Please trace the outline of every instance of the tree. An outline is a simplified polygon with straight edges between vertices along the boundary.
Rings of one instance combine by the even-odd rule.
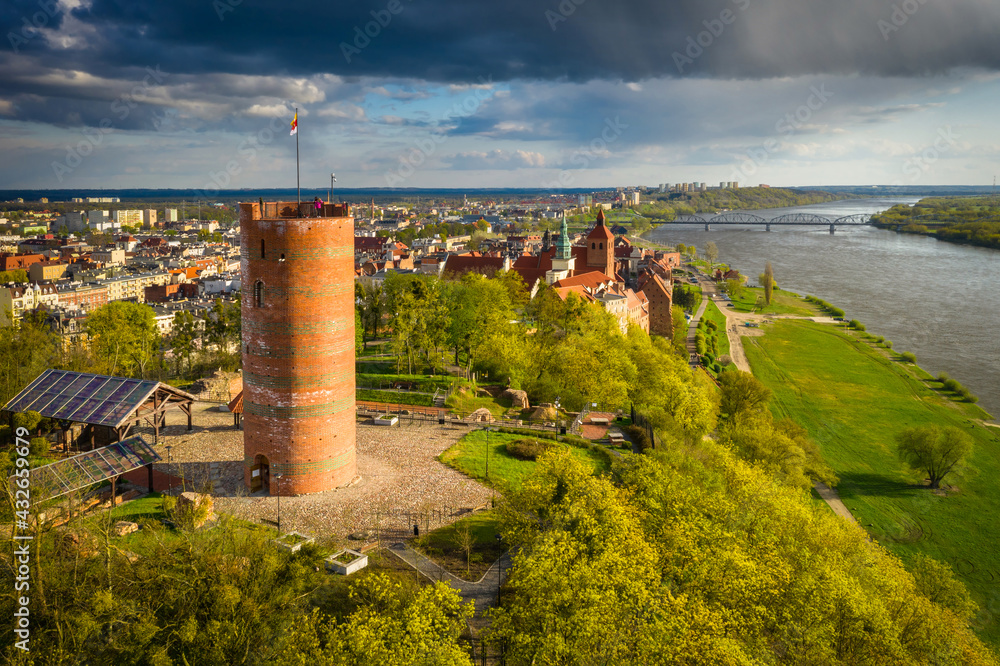
[[[42,313],[27,313],[19,320],[14,320],[10,325],[0,326],[0,404],[5,404],[46,369],[54,365],[60,341],[46,324]],[[12,320],[12,314],[8,309],[7,316],[8,320]]]
[[[742,280],[738,279],[727,279],[725,282],[727,294],[732,298],[738,299],[742,297],[744,292],[744,288]]]
[[[772,391],[750,373],[737,370],[731,370],[720,374],[719,379],[721,390],[721,411],[732,416],[743,412],[760,411],[765,408],[772,395]]]
[[[915,470],[922,470],[927,474],[930,488],[937,489],[944,478],[972,452],[973,442],[969,435],[955,427],[940,427],[931,425],[906,428],[897,435],[896,439],[898,454],[901,460]]]
[[[172,331],[170,337],[170,346],[176,361],[176,371],[178,376],[182,375],[181,360],[186,358],[189,372],[191,371],[191,357],[195,348],[194,342],[197,334],[193,316],[190,311],[184,310],[175,313]]]
[[[12,269],[14,270],[0,272],[0,284],[15,283],[28,283],[28,275],[26,271],[22,269]]]
[[[146,377],[158,356],[159,344],[159,335],[152,308],[142,304],[115,301],[94,310],[88,318],[86,327],[91,339],[91,347],[102,372],[113,375]]]
[[[716,245],[713,241],[708,241],[705,246],[705,255],[708,259],[710,263],[710,266],[714,266],[714,262],[718,257],[718,249]]]
[[[773,269],[771,264],[768,260],[765,267],[765,270],[761,277],[761,282],[764,292],[765,301],[766,305],[771,305],[772,292],[775,285]]]

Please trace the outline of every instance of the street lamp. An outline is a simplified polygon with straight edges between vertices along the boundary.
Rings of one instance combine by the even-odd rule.
[[[497,607],[500,607],[500,596],[502,581],[502,559],[503,555],[502,550],[497,561],[498,576],[497,597]],[[502,540],[501,533],[497,533],[495,537],[499,546]]]
[[[168,483],[168,495],[170,495],[172,491],[172,485],[171,464],[171,453],[172,445],[167,445],[166,448],[168,456],[168,465],[167,469]]]
[[[336,177],[334,173],[331,173],[331,182],[329,200],[328,200],[332,205],[332,197],[333,183],[337,182]]]
[[[276,483],[277,509],[277,528],[280,536],[281,532],[280,517],[280,484],[278,483],[283,476],[279,474],[274,477]]]
[[[489,453],[490,449],[489,442],[489,434],[491,429],[487,425],[486,430],[486,479],[489,480]]]

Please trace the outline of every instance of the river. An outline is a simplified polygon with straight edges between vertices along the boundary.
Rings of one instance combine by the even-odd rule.
[[[669,246],[679,242],[697,247],[701,255],[708,240],[715,242],[722,260],[749,277],[752,285],[770,260],[779,287],[803,294],[813,294],[845,310],[847,316],[865,323],[868,331],[893,341],[895,350],[915,352],[920,366],[935,375],[942,370],[961,382],[980,398],[979,405],[998,418],[1000,413],[1000,251],[938,241],[934,238],[897,233],[868,226],[838,226],[834,235],[824,226],[773,226],[769,233],[762,227],[716,226],[706,233],[702,225],[663,225],[647,233],[650,240]],[[797,212],[841,216],[882,211],[898,203],[914,204],[919,198],[890,198],[842,201],[796,207],[749,211],[766,219]]]

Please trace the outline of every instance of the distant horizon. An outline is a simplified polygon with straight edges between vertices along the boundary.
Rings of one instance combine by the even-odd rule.
[[[48,198],[50,203],[97,203],[93,202],[71,202],[70,199],[100,196],[113,196],[124,199],[182,197],[196,201],[238,198],[244,196],[279,195],[285,200],[296,197],[296,188],[245,188],[220,190],[206,192],[195,188],[37,189],[0,189],[0,203],[13,203],[16,198],[25,199],[24,203],[39,203],[38,198]],[[434,196],[459,197],[465,194],[514,196],[519,195],[572,195],[615,190],[620,187],[637,187],[633,185],[610,185],[590,188],[583,187],[557,189],[540,187],[480,187],[448,188],[420,187],[398,188],[377,187],[333,188],[334,199],[345,196],[374,195],[382,197],[391,196]],[[993,185],[936,185],[914,186],[884,185],[770,185],[769,189],[826,191],[832,194],[859,195],[882,194],[888,196],[934,196],[991,194],[995,192]],[[301,188],[303,200],[324,194],[329,196],[330,188]],[[652,189],[651,194],[661,194],[651,185],[638,185]],[[755,189],[758,185],[745,185],[738,189]]]

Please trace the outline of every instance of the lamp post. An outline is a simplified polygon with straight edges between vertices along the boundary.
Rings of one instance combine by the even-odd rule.
[[[335,173],[331,173],[331,178],[330,193],[328,202],[332,204],[332,195],[333,185],[336,181],[336,178]]]
[[[168,495],[170,495],[172,491],[172,476],[170,472],[171,470],[171,453],[172,445],[167,445],[166,448],[168,456],[168,465],[167,469],[168,483]]]
[[[486,430],[486,479],[489,480],[489,454],[490,450],[489,441],[489,435],[491,428],[487,426],[485,430]]]
[[[497,598],[497,607],[501,606],[500,605],[500,596],[502,581],[502,560],[503,554],[502,551],[498,558],[497,563],[498,575]],[[502,540],[501,534],[497,533],[495,537],[499,546]]]
[[[280,536],[281,535],[280,512],[280,484],[278,483],[283,476],[279,474],[274,476],[276,483],[277,509],[277,528]]]

